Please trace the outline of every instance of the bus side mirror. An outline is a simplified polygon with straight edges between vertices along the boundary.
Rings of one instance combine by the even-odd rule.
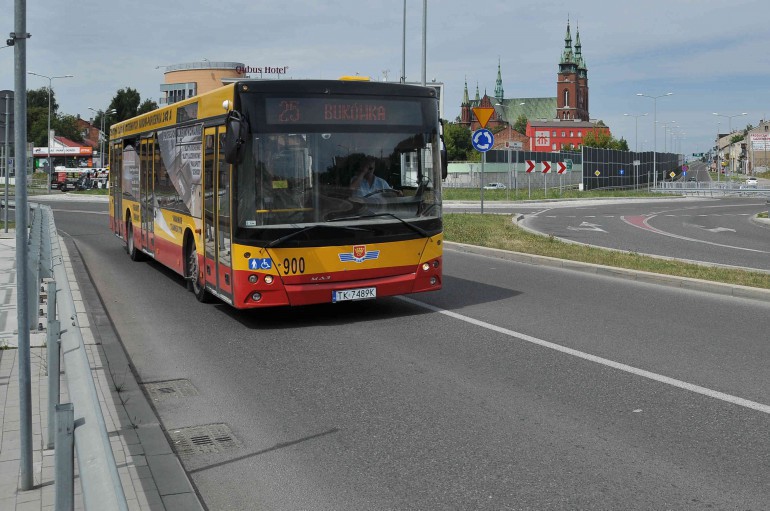
[[[228,113],[225,123],[226,130],[223,145],[223,149],[225,161],[230,164],[237,164],[242,162],[244,155],[244,147],[248,130],[248,123],[238,111],[233,110]]]

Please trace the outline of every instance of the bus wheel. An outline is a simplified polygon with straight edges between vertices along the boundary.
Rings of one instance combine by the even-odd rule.
[[[138,261],[142,260],[141,252],[136,248],[134,241],[134,237],[132,223],[129,217],[127,224],[127,231],[126,250],[129,255],[130,259],[134,261]]]
[[[186,271],[187,285],[188,289],[192,291],[198,301],[202,303],[206,303],[210,301],[210,296],[205,288],[205,284],[200,280],[201,274],[199,266],[198,257],[195,242],[190,242],[188,246],[187,255],[187,267]]]

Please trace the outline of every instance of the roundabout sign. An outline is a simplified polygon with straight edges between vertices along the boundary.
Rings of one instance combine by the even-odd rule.
[[[487,152],[493,147],[494,143],[494,136],[490,130],[482,128],[475,131],[472,136],[472,144],[475,150],[482,152]]]

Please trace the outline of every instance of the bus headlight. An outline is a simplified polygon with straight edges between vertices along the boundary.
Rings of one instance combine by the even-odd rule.
[[[261,300],[261,293],[257,292],[253,292],[255,293],[252,293],[251,298],[254,302],[257,302]]]
[[[255,274],[251,274],[253,275],[249,275],[248,280],[251,284],[254,284],[258,282],[258,276]]]
[[[273,276],[271,275],[265,275],[264,278],[264,282],[267,284],[272,284],[273,280]]]
[[[432,278],[431,276],[430,283],[432,285],[436,285],[438,281],[437,277],[433,276]]]
[[[426,262],[422,264],[422,270],[427,272],[428,271],[430,270],[430,263]]]

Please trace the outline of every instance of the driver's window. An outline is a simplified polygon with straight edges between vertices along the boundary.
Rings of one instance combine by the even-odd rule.
[[[350,155],[347,159],[346,165],[350,170],[352,176],[350,182],[350,192],[352,197],[361,197],[365,198],[377,195],[385,195],[396,192],[387,179],[393,177],[388,175],[390,167],[387,160],[382,160],[362,153]]]

